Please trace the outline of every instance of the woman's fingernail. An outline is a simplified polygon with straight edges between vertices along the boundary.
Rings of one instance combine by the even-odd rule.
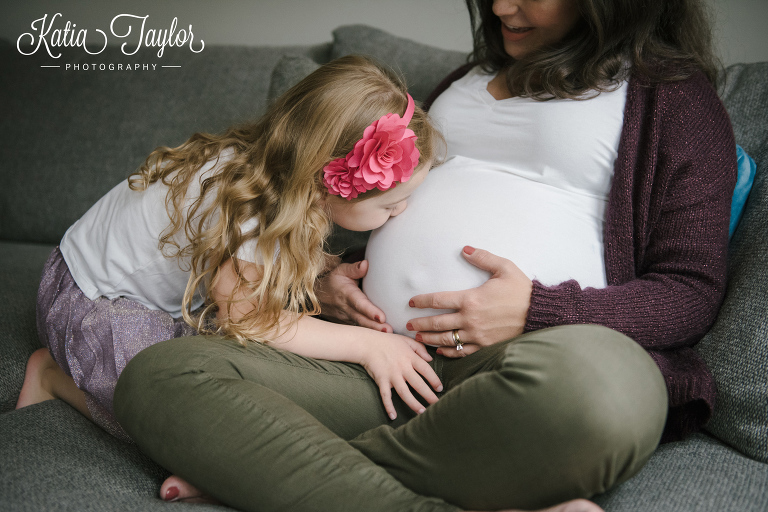
[[[415,302],[412,300],[410,300],[409,303],[409,307],[410,307],[414,308],[415,306]]]
[[[381,332],[386,333],[388,333],[388,331],[386,327],[385,327],[381,329]]]
[[[396,419],[396,414],[394,413],[390,413],[389,416],[390,420],[392,420]]]
[[[415,340],[422,343],[423,339],[421,334],[416,334],[415,336]]]
[[[474,248],[470,246],[465,246],[463,249],[463,250],[466,254],[471,255],[475,252],[475,248]]]
[[[409,321],[406,325],[406,329],[410,331],[413,331],[414,329],[411,323]]]
[[[176,487],[169,487],[166,491],[164,498],[165,501],[169,501],[174,499],[178,497],[179,493],[179,489]]]
[[[425,412],[425,410],[426,409],[422,408],[418,410],[418,414],[421,414]]]
[[[439,386],[436,389],[437,392],[442,392],[444,388],[443,389],[443,385],[441,385]]]
[[[376,322],[382,323],[381,322],[380,316],[376,315],[374,318]]]
[[[442,350],[443,349],[437,349],[436,352],[437,355],[441,355],[441,356],[443,355]]]

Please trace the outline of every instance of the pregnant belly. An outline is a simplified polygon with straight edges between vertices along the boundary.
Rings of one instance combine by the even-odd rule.
[[[583,286],[605,287],[602,241],[602,228],[605,200],[571,192],[516,176],[503,167],[455,156],[443,165],[431,171],[423,184],[414,192],[405,211],[371,234],[366,254],[370,264],[368,274],[363,281],[363,290],[373,302],[385,312],[388,322],[397,333],[412,335],[404,327],[411,318],[441,313],[445,311],[412,309],[408,305],[409,299],[418,294],[469,289],[482,285],[491,275],[468,263],[460,254],[466,244],[512,260],[530,278],[552,285],[574,278]]]

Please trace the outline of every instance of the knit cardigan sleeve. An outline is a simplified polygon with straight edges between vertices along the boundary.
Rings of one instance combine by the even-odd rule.
[[[725,292],[728,233],[731,198],[736,179],[735,141],[729,118],[717,94],[701,74],[686,81],[652,86],[634,78],[630,82],[622,134],[605,220],[605,257],[608,285],[605,289],[581,288],[576,281],[568,281],[555,286],[545,286],[535,280],[525,331],[566,324],[599,324],[624,332],[648,350],[664,350],[695,344],[713,324]]]

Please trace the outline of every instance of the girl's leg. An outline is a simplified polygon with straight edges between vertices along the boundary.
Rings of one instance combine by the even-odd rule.
[[[242,510],[455,511],[455,507],[439,499],[415,494],[344,441],[389,421],[379,398],[378,388],[361,367],[350,364],[313,360],[254,343],[245,348],[230,340],[196,337],[164,341],[140,353],[126,366],[115,391],[115,410],[118,420],[140,447],[156,461],[215,498]],[[397,426],[414,415],[399,401]]]
[[[439,359],[445,366],[440,373],[447,392],[423,414],[396,429],[384,424],[361,435],[349,443],[419,494],[438,496],[465,508],[492,510],[507,507],[534,509],[577,497],[586,498],[606,490],[636,474],[658,445],[666,419],[667,393],[663,378],[655,363],[639,345],[621,334],[599,326],[565,326],[529,333],[458,360]]]
[[[90,420],[93,420],[87,406],[85,394],[77,387],[73,379],[62,370],[53,359],[48,349],[42,347],[32,354],[27,364],[23,386],[16,405],[16,409],[53,399],[61,399],[76,409]]]

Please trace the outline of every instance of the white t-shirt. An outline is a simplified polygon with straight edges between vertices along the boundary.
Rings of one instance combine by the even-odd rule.
[[[473,70],[443,93],[431,108],[431,115],[441,127],[447,142],[449,161],[432,171],[411,197],[407,210],[372,233],[366,253],[371,265],[362,287],[373,303],[382,308],[395,331],[406,335],[405,323],[412,318],[439,313],[434,310],[416,310],[408,307],[409,299],[417,294],[468,289],[482,285],[490,276],[466,262],[460,254],[464,245],[485,249],[515,262],[527,276],[550,286],[574,278],[584,287],[606,287],[603,253],[603,232],[604,214],[623,122],[626,85],[588,100],[554,100],[542,102],[524,98],[494,99],[486,88],[492,76]]]
[[[165,204],[168,187],[158,180],[143,191],[130,190],[127,180],[116,186],[87,211],[65,234],[60,245],[61,252],[78,287],[92,300],[102,296],[112,299],[120,296],[135,300],[151,309],[165,311],[176,317],[181,316],[182,299],[190,273],[190,260],[165,257],[159,247],[160,236],[170,223]],[[225,150],[220,156],[206,163],[197,173],[198,178],[190,183],[186,198],[188,206],[198,198],[202,181],[218,171],[232,156],[232,150]],[[239,259],[254,262],[256,240],[252,239],[242,245],[235,256]],[[182,249],[188,242],[182,230],[174,238]],[[243,233],[256,227],[258,223],[255,217],[242,226]],[[198,294],[192,304],[193,310],[203,304],[203,298]],[[207,205],[212,201],[216,191],[212,191],[204,198]]]

